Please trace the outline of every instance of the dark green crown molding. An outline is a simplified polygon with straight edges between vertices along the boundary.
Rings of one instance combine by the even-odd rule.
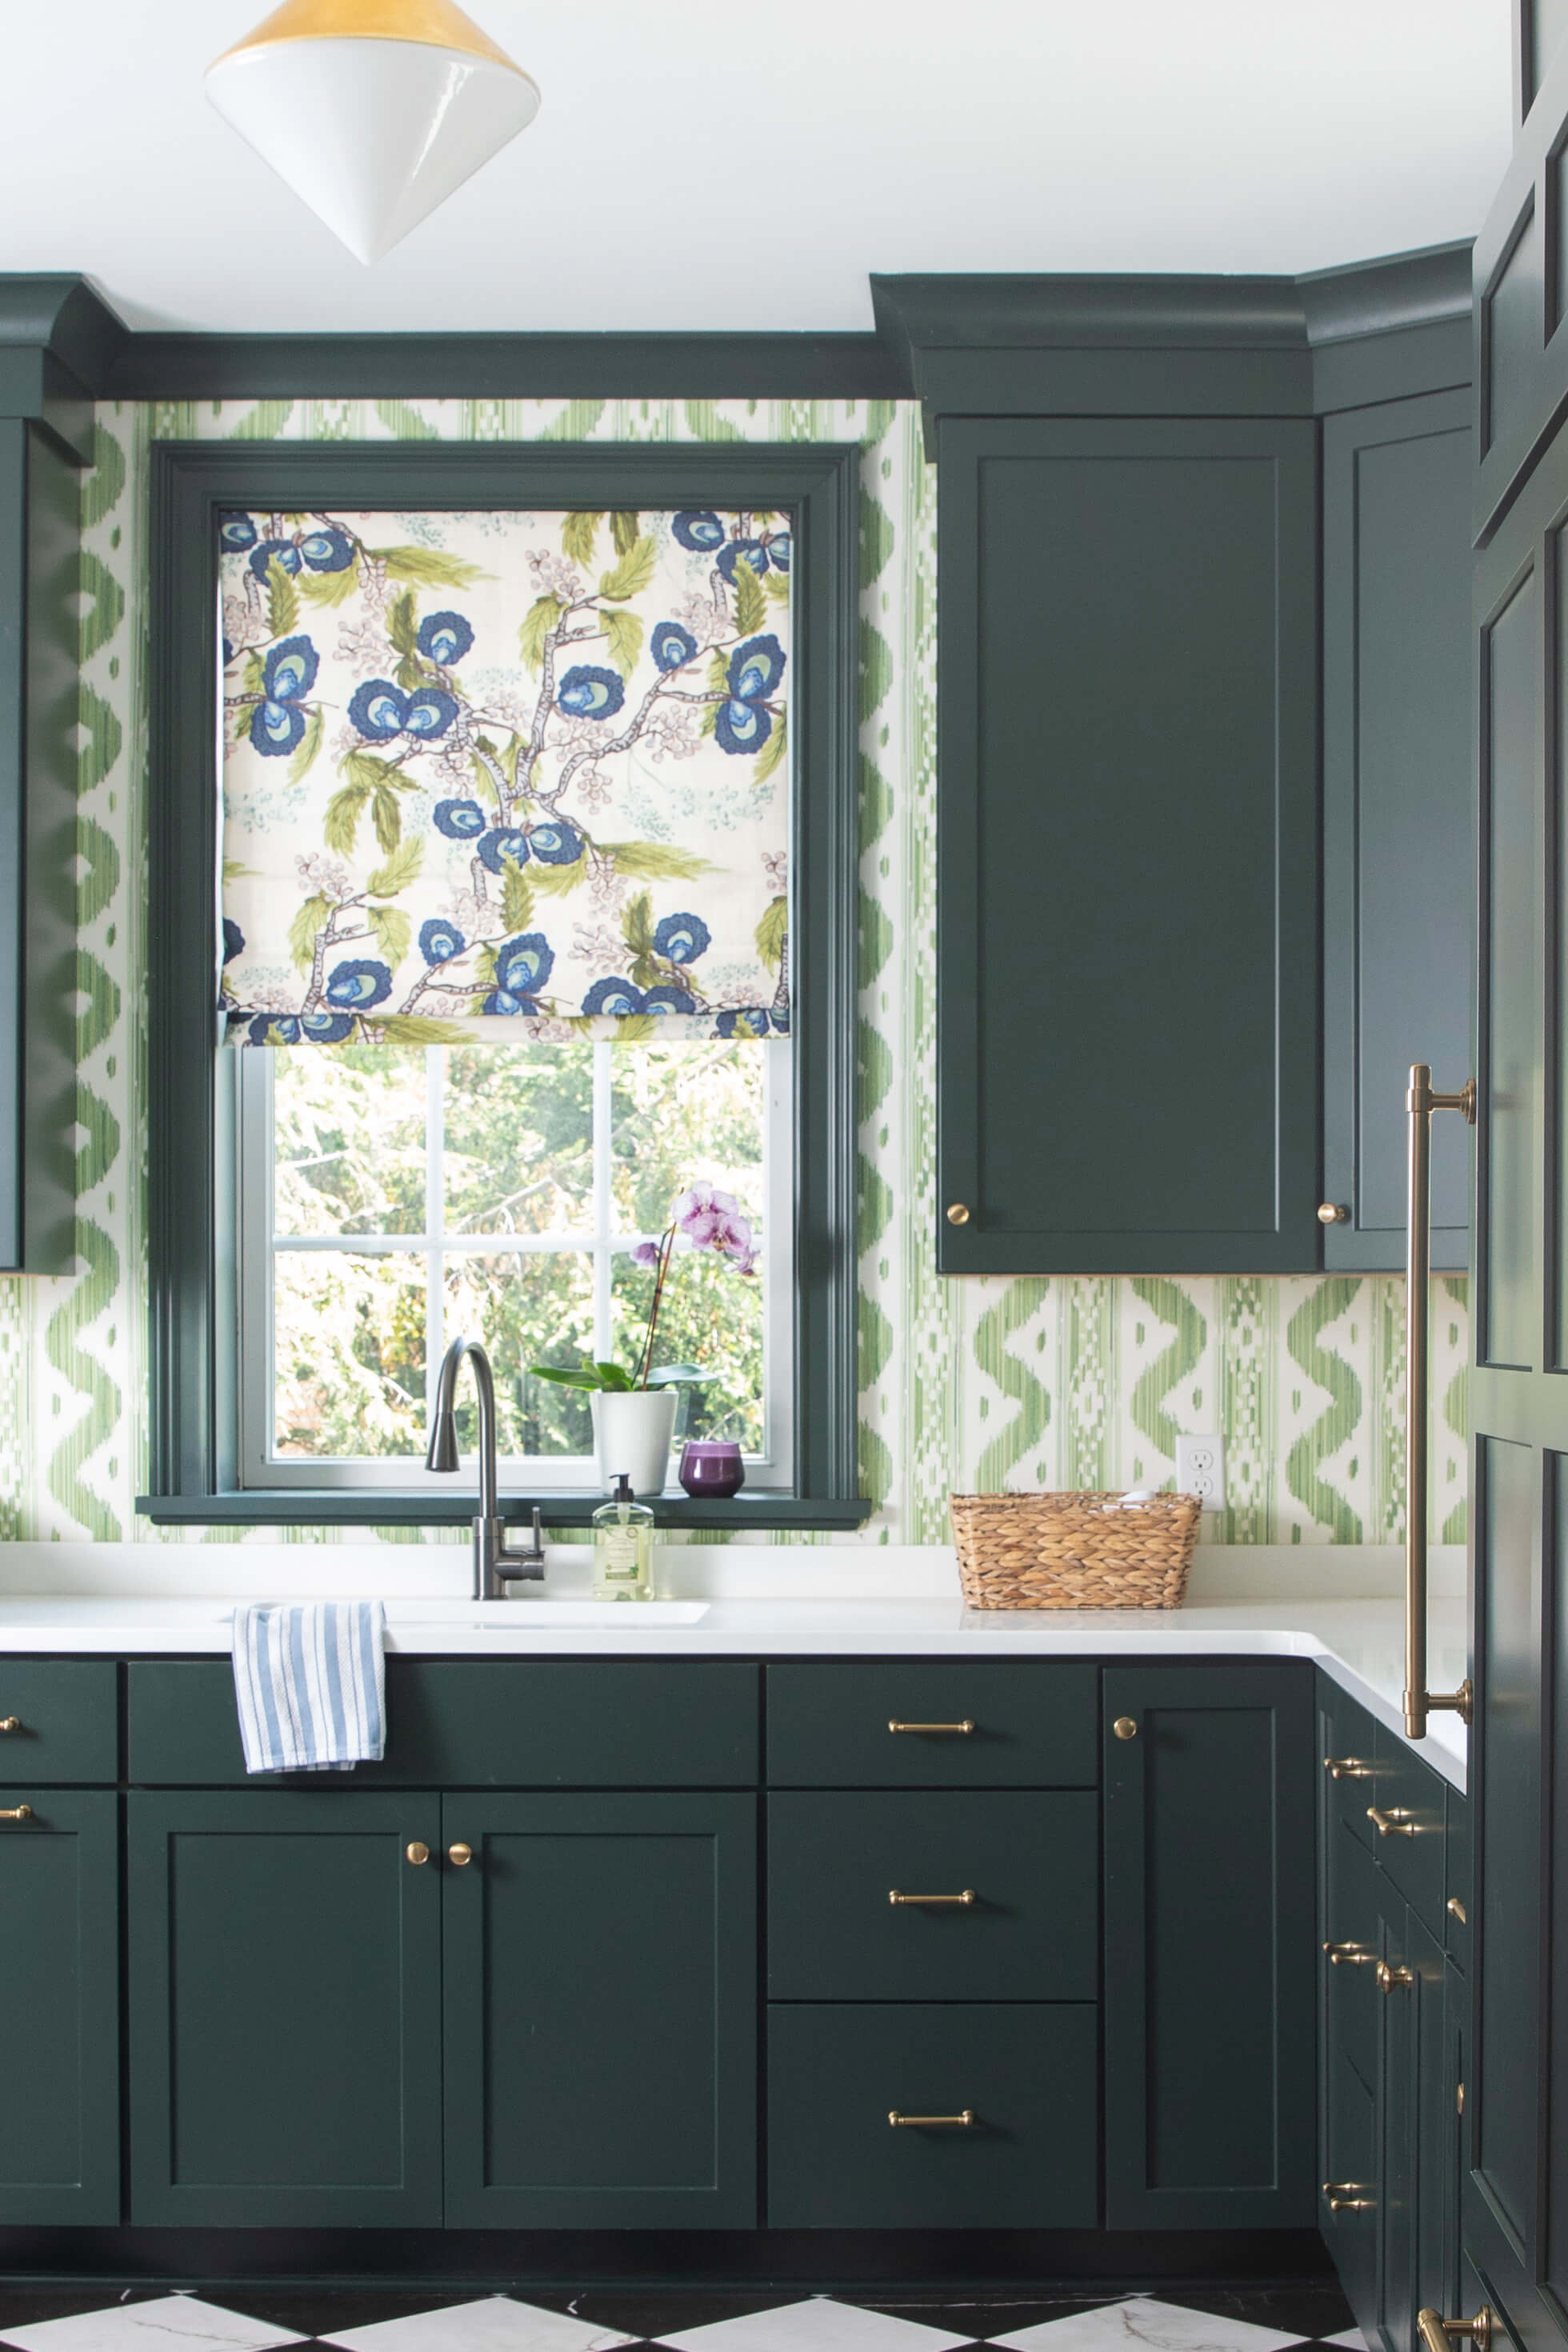
[[[1458,243],[1298,277],[1229,276],[937,275],[872,276],[871,286],[878,334],[900,358],[924,408],[931,448],[942,415],[1201,414],[1309,415],[1469,382],[1469,245]]]
[[[0,275],[0,415],[40,423],[79,463],[90,456],[91,401],[323,397],[596,398],[919,398],[932,429],[941,415],[1314,414],[1468,382],[1469,247],[1461,243],[1298,277],[961,273],[872,276],[875,333],[206,334],[132,331],[84,278],[65,274]]]

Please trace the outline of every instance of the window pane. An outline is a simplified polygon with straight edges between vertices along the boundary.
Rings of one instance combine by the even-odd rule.
[[[737,1438],[746,1452],[759,1453],[763,1446],[763,1287],[759,1275],[746,1276],[716,1252],[677,1251],[671,1259],[659,1315],[654,1356],[658,1363],[694,1363],[715,1378],[687,1389],[677,1423],[678,1436]],[[634,1366],[644,1339],[655,1275],[623,1255],[615,1260],[613,1299],[616,1359]]]
[[[422,1231],[425,1209],[426,1068],[424,1053],[399,1046],[353,1046],[331,1050],[305,1049],[274,1055],[274,1111],[276,1141],[275,1228],[279,1234]]]
[[[406,1455],[422,1458],[426,1445],[426,1280],[422,1257],[326,1252],[279,1252],[275,1262],[275,1449],[279,1455],[313,1458]]]
[[[697,1044],[612,1045],[614,1183],[616,1223],[622,1232],[657,1233],[667,1224],[672,1202],[695,1181],[705,1180],[732,1193],[754,1226],[760,1227],[763,1201],[763,1090],[765,1046],[745,1042],[712,1041]]]
[[[496,1387],[499,1450],[503,1456],[585,1454],[592,1452],[591,1412],[584,1393],[531,1377],[527,1367],[536,1362],[574,1366],[594,1355],[593,1270],[588,1253],[572,1252],[450,1256],[445,1264],[446,1326],[448,1339],[459,1332],[483,1342],[491,1361]],[[471,1385],[466,1378],[459,1385],[458,1434],[465,1450],[477,1444],[477,1418]]]
[[[447,1057],[445,1188],[448,1231],[486,1233],[557,1233],[591,1227],[593,1221],[593,1047],[584,1042],[567,1045],[478,1045],[449,1049]]]

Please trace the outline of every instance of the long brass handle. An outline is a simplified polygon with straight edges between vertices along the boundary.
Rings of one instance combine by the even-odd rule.
[[[891,1906],[920,1906],[933,1907],[954,1906],[970,1907],[977,1901],[975,1890],[969,1888],[958,1894],[908,1894],[889,1889],[889,1901]]]
[[[1397,1989],[1408,1988],[1415,1983],[1414,1972],[1407,1968],[1379,1960],[1376,1969],[1376,1982],[1380,1990],[1386,1994]]]
[[[1378,1956],[1369,1948],[1349,1942],[1324,1941],[1322,1948],[1331,1966],[1360,1966],[1375,1964]]]
[[[1325,1757],[1323,1760],[1324,1768],[1334,1780],[1364,1779],[1375,1777],[1374,1765],[1358,1759]]]
[[[890,1718],[887,1727],[890,1734],[944,1735],[968,1736],[977,1728],[973,1719],[952,1722],[910,1722]]]
[[[1413,1837],[1418,1834],[1419,1824],[1407,1809],[1393,1808],[1384,1811],[1370,1805],[1366,1810],[1366,1815],[1383,1837],[1398,1836]]]
[[[942,2128],[973,2128],[978,2120],[976,2111],[966,2108],[957,2114],[937,2115],[910,2115],[895,2109],[889,2112],[889,2124],[892,2127]]]
[[[1483,2305],[1472,2320],[1446,2319],[1429,2306],[1417,2313],[1417,2330],[1426,2352],[1453,2352],[1451,2339],[1455,2336],[1468,2336],[1480,2352],[1487,2352],[1497,2326],[1495,2315],[1489,2306]]]
[[[17,1734],[24,1728],[20,1718],[13,1715],[0,1717],[0,1734]]]
[[[1427,1355],[1430,1269],[1430,1121],[1434,1110],[1458,1109],[1472,1128],[1476,1122],[1476,1090],[1473,1077],[1457,1093],[1440,1093],[1432,1088],[1430,1065],[1411,1065],[1406,1106],[1409,1118],[1406,1288],[1406,1665],[1403,1700],[1406,1735],[1413,1739],[1426,1737],[1430,1709],[1456,1711],[1467,1726],[1472,1721],[1473,1689],[1468,1676],[1454,1693],[1432,1693],[1427,1688]]]
[[[459,1868],[467,1866],[473,1860],[473,1850],[468,1843],[458,1843],[451,1845],[447,1851],[447,1859],[452,1865]]]
[[[1323,2182],[1322,2190],[1331,2212],[1372,2210],[1375,2201],[1365,2192],[1371,2184]]]
[[[35,1818],[34,1810],[30,1805],[24,1804],[15,1808],[7,1809],[0,1809],[0,1821],[23,1822],[30,1821]]]

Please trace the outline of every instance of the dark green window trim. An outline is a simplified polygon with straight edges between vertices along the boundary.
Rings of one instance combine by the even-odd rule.
[[[222,509],[748,506],[793,510],[801,603],[797,657],[797,778],[793,814],[794,968],[802,978],[795,1013],[795,1496],[698,1506],[672,1500],[658,1515],[669,1524],[830,1527],[858,1524],[870,1507],[858,1497],[855,1201],[855,990],[858,446],[853,445],[625,446],[164,443],[153,449],[150,689],[149,1260],[151,1302],[151,1492],[137,1507],[158,1522],[373,1524],[463,1521],[472,1509],[466,1494],[436,1505],[421,1495],[242,1492],[235,1473],[233,1324],[226,1269],[232,1254],[218,1202],[220,1095],[216,1072],[217,788],[216,760],[217,512]],[[595,1497],[508,1496],[509,1515],[540,1502],[555,1524],[574,1524]]]

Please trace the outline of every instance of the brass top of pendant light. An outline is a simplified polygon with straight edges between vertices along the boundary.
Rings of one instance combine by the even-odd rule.
[[[523,70],[451,0],[282,0],[282,4],[225,55],[226,59],[257,48],[287,42],[318,39],[380,39],[427,45],[472,54],[521,74]]]

